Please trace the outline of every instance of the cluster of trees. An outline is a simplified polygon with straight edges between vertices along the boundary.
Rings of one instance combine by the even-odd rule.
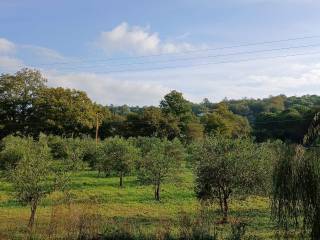
[[[30,205],[31,213],[28,226],[32,228],[37,207],[42,198],[48,195],[54,191],[67,191],[72,172],[89,167],[100,172],[104,172],[105,176],[118,176],[120,180],[118,186],[123,187],[123,176],[135,174],[141,184],[153,185],[154,189],[154,198],[159,202],[161,185],[169,178],[174,179],[181,166],[182,161],[185,159],[185,152],[184,147],[178,139],[170,141],[166,139],[142,137],[138,138],[125,139],[120,137],[109,138],[98,143],[94,139],[88,138],[64,138],[56,136],[48,136],[41,134],[36,140],[31,137],[25,137],[7,136],[2,141],[0,155],[0,166],[3,173],[7,180],[12,183],[17,200],[25,204]]]
[[[196,177],[195,191],[199,200],[211,203],[217,200],[220,205],[223,216],[223,221],[227,221],[229,205],[229,201],[232,196],[245,196],[249,194],[267,192],[270,188],[269,179],[272,163],[276,155],[274,151],[274,143],[255,143],[251,138],[234,138],[222,133],[186,145],[176,138],[172,140],[150,137],[142,137],[125,139],[121,137],[113,137],[97,142],[91,138],[65,138],[57,136],[47,136],[42,134],[37,138],[8,136],[3,139],[0,155],[0,165],[8,181],[12,183],[18,200],[25,204],[29,204],[31,208],[29,227],[32,228],[37,207],[41,199],[54,191],[67,191],[72,172],[86,168],[97,170],[99,175],[119,177],[119,187],[125,186],[124,177],[128,175],[136,175],[139,183],[153,186],[155,200],[159,201],[161,197],[161,185],[167,181],[175,182],[179,175],[183,162],[189,161],[188,166],[193,167]]]
[[[206,98],[199,104],[192,103],[185,99],[181,93],[173,91],[164,96],[158,107],[152,106],[147,107],[109,106],[103,106],[91,101],[85,92],[72,89],[59,88],[51,88],[46,85],[46,80],[39,71],[28,69],[23,69],[15,74],[1,74],[0,79],[0,139],[10,134],[27,135],[37,137],[41,133],[70,137],[86,135],[102,139],[112,136],[121,136],[126,138],[139,136],[167,138],[171,140],[178,137],[183,143],[201,139],[206,135],[218,132],[223,132],[230,137],[241,136],[253,136],[259,141],[264,141],[268,139],[279,139],[292,142],[301,143],[304,135],[314,115],[319,110],[320,97],[312,95],[300,97],[287,97],[283,95],[262,99],[225,100],[219,103],[212,103]]]

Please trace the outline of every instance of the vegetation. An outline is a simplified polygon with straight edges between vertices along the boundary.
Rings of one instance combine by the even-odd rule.
[[[153,139],[149,150],[138,164],[138,179],[143,183],[149,183],[153,184],[154,188],[154,194],[155,200],[160,201],[160,187],[164,180],[170,177],[173,178],[181,166],[182,161],[184,157],[183,151],[183,147],[179,141],[175,140],[171,142],[167,140],[163,140]]]
[[[252,140],[243,138],[235,139],[228,138],[224,136],[218,135],[215,137],[210,137],[200,144],[197,150],[193,153],[196,160],[196,191],[197,197],[202,200],[211,202],[217,198],[223,217],[223,222],[228,222],[229,200],[232,195],[242,195],[253,194],[264,191],[268,193],[268,188],[267,184],[271,171],[270,167],[274,157],[271,147],[255,144]]]
[[[121,188],[123,185],[123,177],[133,169],[135,160],[138,156],[138,150],[128,141],[122,138],[116,137],[111,139],[105,140],[101,145],[99,149],[98,154],[99,163],[98,163],[105,172],[106,176],[110,173],[109,170],[116,172],[120,179],[119,184]]]
[[[61,88],[50,88],[38,70],[23,69],[15,74],[4,74],[0,76],[0,182],[0,238],[10,238],[71,239],[221,239],[271,239],[275,237],[319,239],[320,197],[319,152],[319,110],[320,96],[287,97],[283,95],[260,99],[225,100],[220,103],[212,103],[207,99],[197,105],[185,99],[182,93],[171,91],[161,101],[159,107],[102,106],[91,101],[85,92]],[[9,221],[14,227],[5,225],[7,215],[13,216]],[[17,228],[21,220],[29,230]],[[27,216],[25,204],[32,210]],[[122,184],[125,176],[126,184]]]
[[[8,151],[12,150],[12,144],[19,142],[20,146],[16,146],[19,152],[10,151],[15,156],[20,155],[21,158],[14,164],[10,165],[8,168],[8,175],[7,177],[8,181],[12,183],[16,197],[20,202],[31,205],[31,214],[29,219],[28,226],[31,230],[33,228],[35,216],[38,205],[42,198],[51,193],[52,191],[56,190],[59,185],[53,168],[49,149],[45,140],[41,136],[39,142],[35,142],[32,138],[19,139],[11,138],[7,139],[6,144],[4,147],[4,152],[8,153]]]

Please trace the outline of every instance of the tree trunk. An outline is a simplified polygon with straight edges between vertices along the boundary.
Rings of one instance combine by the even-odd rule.
[[[226,223],[228,222],[228,209],[229,211],[228,206],[228,197],[224,196],[223,199],[223,222]]]
[[[31,214],[29,220],[28,227],[31,231],[32,230],[34,223],[35,217],[37,206],[38,201],[37,200],[33,200],[31,204]]]
[[[220,187],[218,190],[219,199],[219,203],[221,214],[223,214],[224,210],[223,204],[223,200],[222,195]]]
[[[159,201],[160,199],[160,183],[157,183],[155,186],[155,200]]]
[[[123,187],[123,174],[124,173],[120,172],[120,187]]]
[[[96,145],[97,147],[98,141],[99,129],[99,125],[98,116],[96,116],[96,131],[95,135]]]

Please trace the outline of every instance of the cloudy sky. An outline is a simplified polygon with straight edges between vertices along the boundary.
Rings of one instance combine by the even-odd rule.
[[[192,101],[199,102],[206,97],[213,101],[218,101],[224,98],[264,97],[281,94],[291,95],[320,94],[320,0],[314,0],[140,0],[131,1],[126,0],[54,0],[0,0],[0,73],[12,73],[23,67],[37,68],[47,77],[49,86],[60,86],[85,90],[91,98],[102,104],[157,105],[164,94],[174,89],[183,92],[186,98]]]

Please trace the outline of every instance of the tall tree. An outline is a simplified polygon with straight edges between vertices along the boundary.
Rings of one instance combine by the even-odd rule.
[[[34,105],[35,117],[34,121],[38,123],[38,131],[52,134],[73,136],[83,133],[90,133],[90,129],[93,129],[96,125],[96,109],[91,100],[90,100],[85,92],[57,87],[59,88],[47,88],[40,91],[39,95],[35,101]]]
[[[26,68],[19,71],[15,74],[4,74],[0,76],[0,121],[1,131],[0,138],[5,136],[9,134],[16,133],[26,134],[30,133],[35,126],[35,124],[32,120],[33,110],[33,105],[35,100],[38,96],[40,91],[46,88],[46,80],[39,71],[28,69]]]
[[[164,99],[160,102],[160,106],[161,110],[167,114],[171,114],[178,117],[182,117],[187,114],[191,113],[192,108],[191,107],[191,103],[184,99],[183,94],[174,90],[164,96]]]
[[[208,134],[213,133],[221,133],[229,137],[235,137],[248,136],[251,130],[248,120],[244,117],[234,114],[230,111],[225,103],[220,103],[214,111],[213,113],[209,113],[202,117],[202,121],[205,127],[205,129]]]

